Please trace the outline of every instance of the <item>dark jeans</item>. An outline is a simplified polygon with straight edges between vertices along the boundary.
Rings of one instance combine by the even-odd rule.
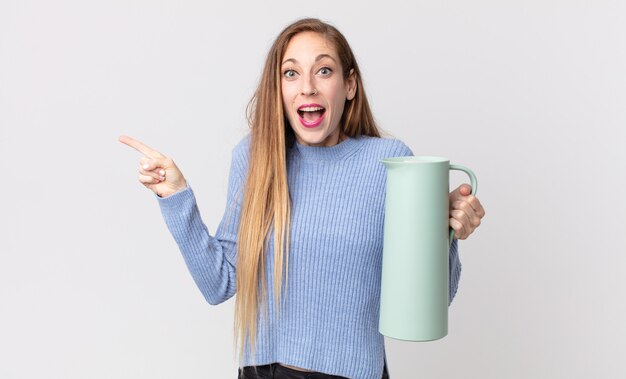
[[[238,369],[238,379],[347,379],[347,378],[340,376],[326,374],[318,372],[305,372],[296,370],[280,365],[277,363],[267,364],[269,365],[256,366],[256,371],[254,366],[244,366],[242,376],[242,368]],[[385,359],[383,373],[381,379],[389,379],[389,376]]]

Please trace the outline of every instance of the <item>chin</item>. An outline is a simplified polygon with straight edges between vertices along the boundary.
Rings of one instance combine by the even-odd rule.
[[[317,130],[313,131],[305,130],[298,134],[297,133],[297,138],[302,141],[299,143],[312,144],[321,144],[325,142],[330,136],[326,132],[325,130]]]

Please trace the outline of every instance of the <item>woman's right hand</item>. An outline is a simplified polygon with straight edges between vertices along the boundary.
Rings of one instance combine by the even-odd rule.
[[[165,197],[187,188],[187,183],[183,175],[172,159],[165,156],[157,151],[138,141],[128,136],[123,135],[117,140],[135,149],[144,155],[139,162],[139,181],[145,186],[151,190],[160,197]]]

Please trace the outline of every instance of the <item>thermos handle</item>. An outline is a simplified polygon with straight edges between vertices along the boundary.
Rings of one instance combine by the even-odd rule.
[[[477,182],[475,174],[468,168],[460,165],[450,164],[450,170],[457,170],[465,172],[470,177],[471,185],[471,195],[475,195],[477,190]],[[452,242],[453,242],[454,230],[451,226],[450,228],[449,240],[449,244],[451,247]]]

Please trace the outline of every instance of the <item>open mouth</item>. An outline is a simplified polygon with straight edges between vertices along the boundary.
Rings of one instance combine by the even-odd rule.
[[[326,109],[320,105],[316,104],[308,104],[299,107],[297,111],[299,115],[300,120],[303,125],[307,127],[313,127],[319,125],[321,122],[325,113]]]

